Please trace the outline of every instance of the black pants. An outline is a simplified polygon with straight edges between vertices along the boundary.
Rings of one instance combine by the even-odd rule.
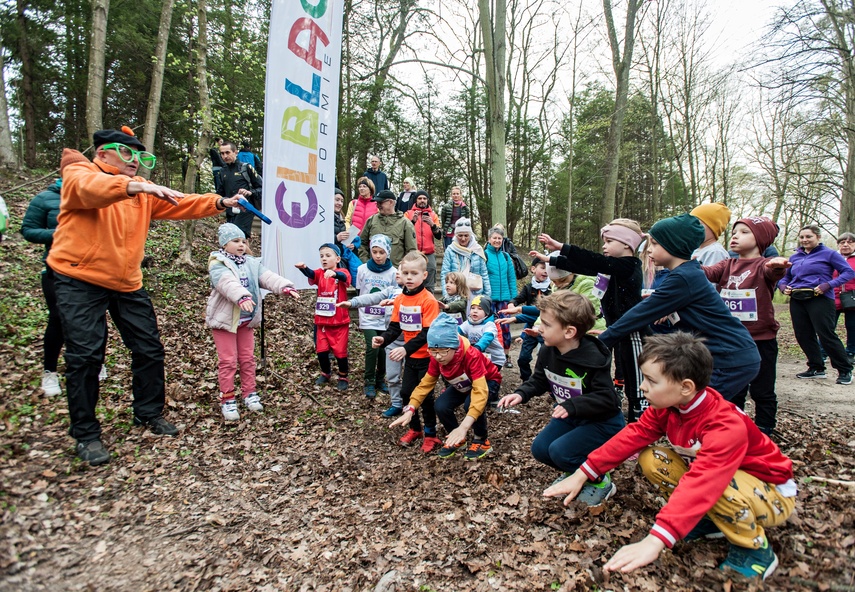
[[[749,393],[755,404],[755,424],[765,433],[769,434],[776,427],[777,400],[775,391],[777,358],[778,354],[778,344],[776,339],[760,340],[755,342],[761,359],[759,373],[748,385],[735,395],[731,402],[744,409],[746,398]]]
[[[118,292],[55,273],[57,302],[66,342],[66,388],[71,424],[69,434],[77,440],[83,442],[101,438],[101,430],[95,411],[99,396],[98,376],[103,359],[105,336],[106,312],[108,308],[124,343],[132,352],[132,383],[134,416],[144,421],[161,415],[165,404],[164,369],[164,349],[160,339],[154,309],[146,292],[142,288],[133,292]]]
[[[252,232],[252,226],[254,217],[255,217],[253,213],[246,211],[235,214],[231,212],[231,208],[227,208],[226,221],[234,224],[244,232],[246,238],[250,239]]]
[[[624,387],[624,392],[627,398],[628,408],[627,423],[636,422],[648,406],[648,402],[639,389],[642,379],[638,361],[642,348],[642,335],[638,332],[632,332],[614,345],[614,356],[623,373]]]
[[[49,313],[43,339],[43,367],[45,371],[57,372],[58,360],[64,341],[64,335],[57,305],[55,284],[56,276],[52,269],[46,265],[46,270],[41,276],[41,281],[43,292]],[[104,349],[102,353],[102,365],[106,357],[107,326],[105,321],[103,329],[104,333]]]
[[[468,414],[471,398],[471,392],[463,393],[449,386],[440,395],[436,400],[435,405],[436,414],[448,434],[460,425],[454,412],[457,407],[463,406],[464,413]],[[481,414],[475,421],[473,425],[473,435],[479,439],[487,439],[487,408]],[[488,381],[488,388],[490,392],[498,392],[499,384],[493,381]]]
[[[820,349],[820,343],[829,357],[832,367],[842,373],[852,372],[853,366],[845,352],[844,347],[836,332],[836,313],[834,300],[823,295],[806,300],[790,299],[790,312],[795,336],[799,345],[807,357],[808,369],[819,371],[825,371],[825,366]]]
[[[429,365],[430,358],[412,358],[408,357],[405,362],[403,372],[401,393],[404,406],[408,405],[412,394],[426,373]],[[423,401],[420,407],[423,416],[426,431],[431,432],[435,435],[436,429],[436,416],[433,391]],[[421,431],[421,424],[418,413],[414,413],[410,422],[410,428],[417,431]]]

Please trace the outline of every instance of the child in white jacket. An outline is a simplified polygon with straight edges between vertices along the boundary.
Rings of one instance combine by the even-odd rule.
[[[253,328],[261,323],[262,288],[274,293],[288,294],[299,300],[299,294],[293,287],[293,283],[265,268],[259,258],[248,255],[248,242],[243,232],[235,224],[225,223],[218,228],[218,241],[221,249],[210,254],[208,266],[211,283],[213,288],[208,300],[206,315],[206,324],[212,331],[218,357],[218,375],[221,409],[226,421],[237,421],[239,417],[235,396],[235,375],[239,366],[243,401],[247,409],[257,412],[264,411],[256,390]]]

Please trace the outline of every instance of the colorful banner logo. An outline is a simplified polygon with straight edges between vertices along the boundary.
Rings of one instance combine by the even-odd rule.
[[[298,288],[308,287],[307,279],[292,266],[301,260],[311,268],[319,267],[318,247],[334,238],[333,211],[342,25],[342,4],[331,0],[273,0],[268,51],[265,104],[264,147],[263,211],[274,223],[262,229],[262,258],[265,266],[294,281]]]

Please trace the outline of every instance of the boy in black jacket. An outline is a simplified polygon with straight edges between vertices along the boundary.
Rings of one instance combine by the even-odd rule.
[[[532,281],[523,288],[512,302],[516,306],[535,306],[541,297],[548,296],[551,292],[551,282],[549,278],[546,263],[538,259],[534,259],[531,266]],[[518,361],[519,370],[522,381],[528,380],[531,376],[531,363],[534,350],[538,344],[542,344],[542,338],[533,336],[523,332],[521,350]],[[525,328],[530,329],[534,323],[527,323]]]
[[[562,472],[556,482],[572,474],[586,459],[588,454],[602,445],[625,426],[618,396],[614,388],[610,371],[612,361],[610,351],[595,337],[586,335],[596,321],[593,307],[588,299],[572,291],[560,291],[539,300],[541,323],[538,327],[545,342],[539,353],[534,374],[513,393],[498,401],[498,410],[510,408],[548,391],[555,401],[551,420],[536,437],[531,446],[532,454],[537,460]],[[607,475],[598,483],[587,483],[577,499],[592,506],[599,505],[615,492]]]

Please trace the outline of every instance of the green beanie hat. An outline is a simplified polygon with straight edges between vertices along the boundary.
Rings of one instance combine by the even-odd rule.
[[[675,257],[687,260],[691,259],[692,253],[702,244],[705,234],[704,226],[698,218],[690,214],[682,214],[674,217],[664,219],[656,222],[650,230],[648,234],[670,254]]]

